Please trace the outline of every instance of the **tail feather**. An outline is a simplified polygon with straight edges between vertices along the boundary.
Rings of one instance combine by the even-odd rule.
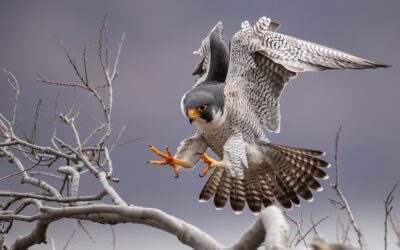
[[[217,209],[222,209],[225,205],[229,197],[232,184],[232,178],[228,176],[227,171],[224,171],[222,177],[220,181],[220,184],[215,194],[214,201],[214,203]]]
[[[291,201],[287,195],[279,188],[278,179],[279,178],[271,177],[267,174],[265,174],[264,178],[266,178],[266,182],[270,184],[272,188],[274,195],[279,203],[284,207],[288,209],[291,209],[292,207]]]
[[[308,163],[306,163],[300,160],[294,159],[296,158],[287,157],[287,159],[293,166],[298,168],[307,173],[313,176],[324,179],[328,178],[328,175],[323,171],[317,167]]]
[[[293,189],[297,195],[298,195],[305,200],[310,201],[312,201],[313,197],[313,196],[307,184],[309,182],[304,181],[303,182],[297,173],[292,169],[291,168],[289,172],[285,174],[286,178],[290,178],[291,182],[293,182]]]
[[[318,167],[321,167],[326,168],[330,166],[328,163],[320,159],[307,155],[290,152],[286,151],[282,151],[282,153],[288,157],[292,158],[305,163],[308,164]]]
[[[205,185],[200,194],[200,201],[208,201],[214,194],[214,203],[217,209],[224,208],[229,197],[231,206],[235,213],[242,212],[246,202],[251,211],[256,214],[260,212],[263,206],[267,207],[277,202],[283,207],[288,209],[292,208],[292,203],[296,205],[300,205],[300,197],[305,200],[309,201],[313,201],[313,194],[311,190],[322,191],[321,185],[315,178],[326,178],[329,176],[319,168],[329,167],[328,163],[315,157],[324,155],[324,152],[317,150],[297,148],[274,144],[261,142],[258,145],[265,158],[262,164],[254,165],[250,165],[249,168],[244,169],[244,178],[240,179],[232,176],[226,169],[216,168]]]
[[[302,170],[297,168],[291,168],[290,171],[295,178],[300,182],[304,183],[307,187],[317,191],[321,191],[322,190],[322,186],[321,185],[313,176]]]
[[[265,208],[266,207],[267,207],[274,204],[274,199],[271,199],[267,197],[263,196],[262,197],[262,202]]]
[[[300,201],[298,197],[294,191],[290,182],[291,181],[287,179],[284,174],[280,173],[281,174],[277,175],[277,181],[279,189],[281,189],[288,198],[289,196],[290,201],[295,204],[298,205],[300,204]]]
[[[246,183],[246,200],[249,208],[252,212],[256,214],[260,212],[262,207],[261,191],[261,187],[259,183],[253,180],[250,180],[250,181]]]
[[[199,199],[200,202],[204,202],[209,200],[215,193],[218,187],[222,176],[224,172],[224,170],[219,168],[216,168],[213,172],[203,188],[200,194]]]
[[[242,179],[234,178],[232,182],[232,186],[230,194],[230,202],[231,206],[235,213],[241,213],[243,210],[244,206],[246,202],[246,190],[244,182]]]
[[[261,198],[263,203],[265,207],[267,207],[275,202],[274,194],[271,187],[266,183],[265,179],[262,178],[262,175],[259,175],[259,181],[261,188]]]

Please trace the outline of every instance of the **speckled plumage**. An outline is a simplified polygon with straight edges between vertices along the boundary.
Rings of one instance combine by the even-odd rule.
[[[182,100],[182,112],[187,115],[187,109],[206,104],[210,107],[197,122],[198,126],[196,135],[182,142],[175,157],[186,161],[193,167],[199,161],[193,154],[205,152],[209,147],[221,160],[222,168],[216,168],[205,185],[200,195],[200,201],[209,200],[213,195],[216,208],[223,208],[229,198],[234,212],[241,212],[246,201],[251,211],[258,213],[262,207],[270,205],[277,201],[284,207],[289,208],[300,203],[299,197],[311,202],[312,196],[310,189],[318,191],[323,189],[316,179],[329,177],[320,169],[330,166],[324,161],[315,157],[324,155],[322,151],[296,148],[270,143],[264,134],[264,128],[271,132],[280,132],[279,98],[286,84],[300,72],[347,68],[355,69],[385,67],[387,66],[329,48],[277,33],[279,25],[263,16],[253,27],[246,21],[242,23],[242,28],[231,39],[229,52],[223,40],[222,24],[218,23],[203,41],[200,49],[194,52],[203,58],[196,67],[194,74],[199,76],[194,87],[185,94]]]

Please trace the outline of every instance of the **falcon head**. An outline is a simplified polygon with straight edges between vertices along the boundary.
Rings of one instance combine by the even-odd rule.
[[[182,99],[181,106],[183,114],[188,118],[190,123],[194,121],[201,125],[218,125],[222,124],[225,120],[224,104],[223,83],[216,82],[212,82],[207,84],[202,84],[197,86],[185,94]]]

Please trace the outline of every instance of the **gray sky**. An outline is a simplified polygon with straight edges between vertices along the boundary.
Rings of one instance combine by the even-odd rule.
[[[43,114],[39,129],[39,142],[46,145],[52,124],[52,111],[58,87],[42,86],[35,82],[35,72],[40,72],[49,79],[71,81],[74,75],[53,35],[57,34],[78,61],[84,45],[89,49],[89,73],[94,81],[101,81],[94,43],[97,39],[102,16],[107,12],[109,17],[110,44],[115,45],[122,33],[126,31],[126,41],[120,63],[118,80],[115,85],[115,100],[113,122],[115,132],[126,124],[126,139],[148,135],[147,138],[121,148],[113,154],[115,173],[122,181],[114,186],[126,200],[136,205],[156,207],[200,227],[225,244],[231,244],[255,219],[247,209],[241,216],[234,215],[229,207],[217,212],[211,202],[205,204],[197,202],[198,195],[206,180],[198,177],[203,165],[191,172],[183,172],[177,181],[168,167],[153,167],[143,165],[146,161],[157,158],[146,148],[149,143],[162,147],[166,145],[176,148],[181,140],[193,134],[194,129],[181,114],[179,104],[181,96],[195,83],[191,73],[198,58],[192,54],[209,31],[218,21],[223,21],[225,38],[229,39],[239,28],[243,20],[254,22],[264,15],[282,24],[279,32],[318,43],[394,66],[388,69],[357,71],[336,71],[302,74],[287,87],[281,99],[282,126],[280,134],[267,136],[274,142],[294,146],[322,149],[328,153],[325,159],[333,163],[334,139],[339,125],[344,124],[340,145],[340,156],[342,187],[366,236],[371,249],[381,249],[383,245],[383,207],[379,195],[387,192],[400,177],[398,156],[400,148],[399,134],[400,118],[399,49],[400,2],[395,0],[379,1],[360,0],[346,1],[168,1],[157,0],[145,1],[49,1],[1,1],[0,6],[0,66],[13,72],[21,83],[22,94],[18,113],[29,132],[37,99],[43,98]],[[185,249],[177,240],[163,232],[137,225],[117,226],[117,249],[175,249]],[[319,219],[329,214],[329,220],[320,226],[321,233],[331,240],[335,240],[335,222],[337,213],[327,199],[334,196],[330,189],[333,178],[323,182],[325,190],[315,195],[315,201],[311,204],[303,202],[302,207],[292,212],[296,214],[302,212],[307,219],[311,211]],[[93,244],[83,233],[76,239],[76,249],[108,249],[112,246],[109,227],[88,225],[97,242]],[[82,105],[82,115],[78,121],[84,134],[97,124],[85,117],[101,118],[94,103],[86,94],[78,94],[78,100]],[[74,221],[52,225],[48,235],[55,238],[57,249],[62,248],[75,225]],[[0,85],[0,112],[10,115],[13,94],[2,79]],[[64,113],[72,102],[72,91],[63,89],[61,97]],[[18,185],[17,178],[0,184],[2,190]],[[14,170],[1,161],[0,173],[1,177]],[[15,233],[27,233],[26,224],[18,223],[15,227]],[[82,187],[84,194],[90,193],[92,180],[88,178],[86,187]],[[400,213],[400,195],[396,196],[395,205]],[[395,239],[391,234],[389,240],[393,250]],[[334,168],[327,170],[334,178]],[[36,249],[50,249],[50,246],[42,246]]]

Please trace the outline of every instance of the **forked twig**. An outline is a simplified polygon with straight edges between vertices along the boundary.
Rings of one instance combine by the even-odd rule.
[[[77,223],[79,227],[88,237],[93,243],[97,243],[96,242],[92,236],[80,220],[77,220]]]
[[[306,231],[306,232],[303,237],[302,235],[301,238],[297,240],[296,245],[301,241],[306,239],[305,238],[309,233],[313,231],[316,232],[316,227],[321,223],[328,218],[329,218],[329,216],[325,216],[325,217],[319,220],[314,224],[314,222],[312,222],[312,225],[310,229]]]
[[[291,216],[286,212],[283,212],[284,215],[295,225],[296,225],[297,229],[297,233],[296,234],[291,241],[291,245],[292,245],[296,238],[296,236],[298,240],[296,241],[295,246],[296,246],[302,241],[306,248],[308,247],[308,246],[305,240],[305,236],[303,230],[302,224],[303,222],[302,218],[299,220],[297,220]]]
[[[398,180],[393,187],[386,197],[386,198],[382,196],[382,198],[384,205],[385,211],[384,230],[384,249],[386,250],[388,245],[388,241],[386,240],[388,239],[387,232],[388,234],[387,225],[388,219],[393,209],[393,205],[392,205],[394,198],[393,194],[400,183],[400,180]]]
[[[339,161],[338,154],[339,142],[340,133],[342,129],[342,125],[341,124],[337,132],[335,142],[335,168],[336,174],[335,183],[330,186],[336,191],[336,193],[340,200],[340,202],[347,213],[349,217],[352,226],[357,235],[360,249],[362,250],[366,249],[366,245],[364,236],[361,230],[356,221],[349,205],[344,195],[339,186]]]
[[[15,123],[16,116],[18,103],[19,99],[20,91],[19,84],[14,74],[9,71],[5,69],[3,69],[3,78],[4,78],[15,93],[14,103],[13,110],[12,119],[11,124],[14,125]]]

